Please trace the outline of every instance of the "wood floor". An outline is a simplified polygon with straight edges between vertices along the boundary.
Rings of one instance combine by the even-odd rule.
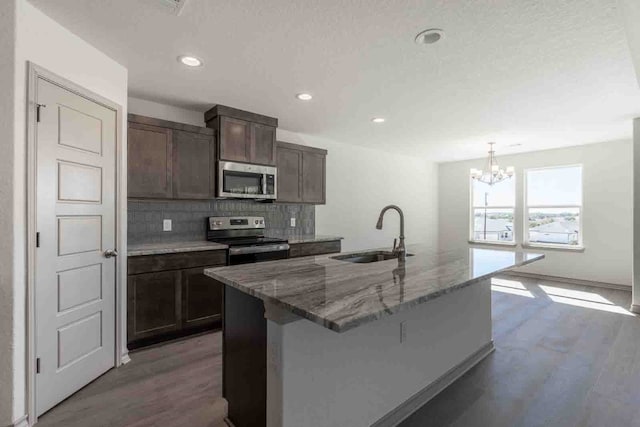
[[[640,426],[640,319],[626,312],[631,302],[631,292],[566,285],[559,283],[505,276],[494,280],[492,296],[495,352],[404,422],[401,427],[535,427],[617,427]]]
[[[404,422],[401,427],[535,427],[615,427],[640,426],[640,319],[627,313],[631,297],[629,292],[578,286],[538,280],[506,276],[494,279],[493,309],[495,352]],[[130,364],[106,374],[43,416],[37,426],[92,427],[162,426],[167,427],[215,427],[224,425],[221,419],[226,410],[221,394],[221,352],[220,333],[205,335],[134,353]]]
[[[222,359],[220,333],[211,333],[131,353],[132,361],[118,369],[113,369],[41,417],[36,425],[40,427],[204,427],[218,427],[226,426],[223,420],[226,413],[226,402],[222,397],[221,385]]]

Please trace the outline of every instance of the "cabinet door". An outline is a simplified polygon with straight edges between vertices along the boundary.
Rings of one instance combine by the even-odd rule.
[[[252,133],[251,142],[251,163],[269,165],[276,165],[276,131],[274,127],[264,125],[256,123],[252,123],[251,126]]]
[[[222,306],[222,284],[203,274],[204,269],[209,267],[200,267],[184,270],[182,272],[182,302],[183,326],[185,329],[189,328],[204,327],[213,325],[221,320]]]
[[[302,196],[302,151],[279,146],[277,149],[277,164],[278,168],[277,185],[277,200],[280,202],[302,202]]]
[[[129,123],[128,130],[128,196],[142,198],[172,198],[172,130],[159,127],[135,123]]]
[[[209,135],[204,135],[183,131],[174,131],[173,150],[173,197],[180,199],[209,199],[215,197],[215,146],[213,136]]]
[[[312,152],[304,151],[302,157],[302,188],[303,202],[308,203],[321,204],[325,204],[325,188],[326,176],[325,178],[326,167],[325,163],[326,155]]]
[[[251,153],[251,123],[247,121],[222,116],[220,119],[220,159],[230,161],[249,162]]]
[[[128,303],[127,307],[128,315],[128,343],[143,339],[147,339],[180,330],[182,326],[181,321],[181,276],[179,271],[167,271],[141,274],[128,277]]]

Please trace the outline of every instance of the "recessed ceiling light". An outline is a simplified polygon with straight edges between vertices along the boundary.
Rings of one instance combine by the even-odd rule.
[[[196,57],[187,55],[183,55],[178,57],[178,61],[187,66],[192,67],[199,67],[203,65],[203,61],[200,59]]]
[[[370,120],[374,123],[381,123],[385,122],[385,118],[379,117],[375,117]]]
[[[297,99],[305,101],[311,100],[313,97],[311,94],[307,93],[300,93],[296,95],[296,97]]]
[[[415,42],[418,44],[433,44],[441,40],[444,36],[444,31],[441,29],[434,28],[432,29],[428,29],[421,32],[415,37]]]

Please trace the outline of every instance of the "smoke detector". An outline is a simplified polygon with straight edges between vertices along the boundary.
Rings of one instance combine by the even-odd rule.
[[[172,14],[179,16],[182,12],[184,7],[188,0],[158,0],[160,4],[170,10]]]

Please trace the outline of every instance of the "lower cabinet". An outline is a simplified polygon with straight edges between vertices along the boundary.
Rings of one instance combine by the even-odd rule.
[[[128,282],[127,328],[129,349],[138,348],[170,339],[220,327],[222,314],[222,284],[204,275],[204,269],[226,264],[226,251],[210,251],[189,254],[153,255],[129,258],[129,271]]]
[[[133,345],[138,341],[178,331],[181,327],[181,305],[180,272],[176,271],[156,272],[129,276],[128,281],[128,342]]]
[[[294,243],[290,244],[289,257],[291,258],[336,253],[341,252],[341,240],[336,240],[334,241],[314,242]]]
[[[213,280],[203,274],[203,268],[194,268],[182,271],[182,311],[183,329],[188,329],[212,326],[221,321],[221,312],[223,301],[223,294],[222,285],[216,282],[214,287],[212,284]]]

